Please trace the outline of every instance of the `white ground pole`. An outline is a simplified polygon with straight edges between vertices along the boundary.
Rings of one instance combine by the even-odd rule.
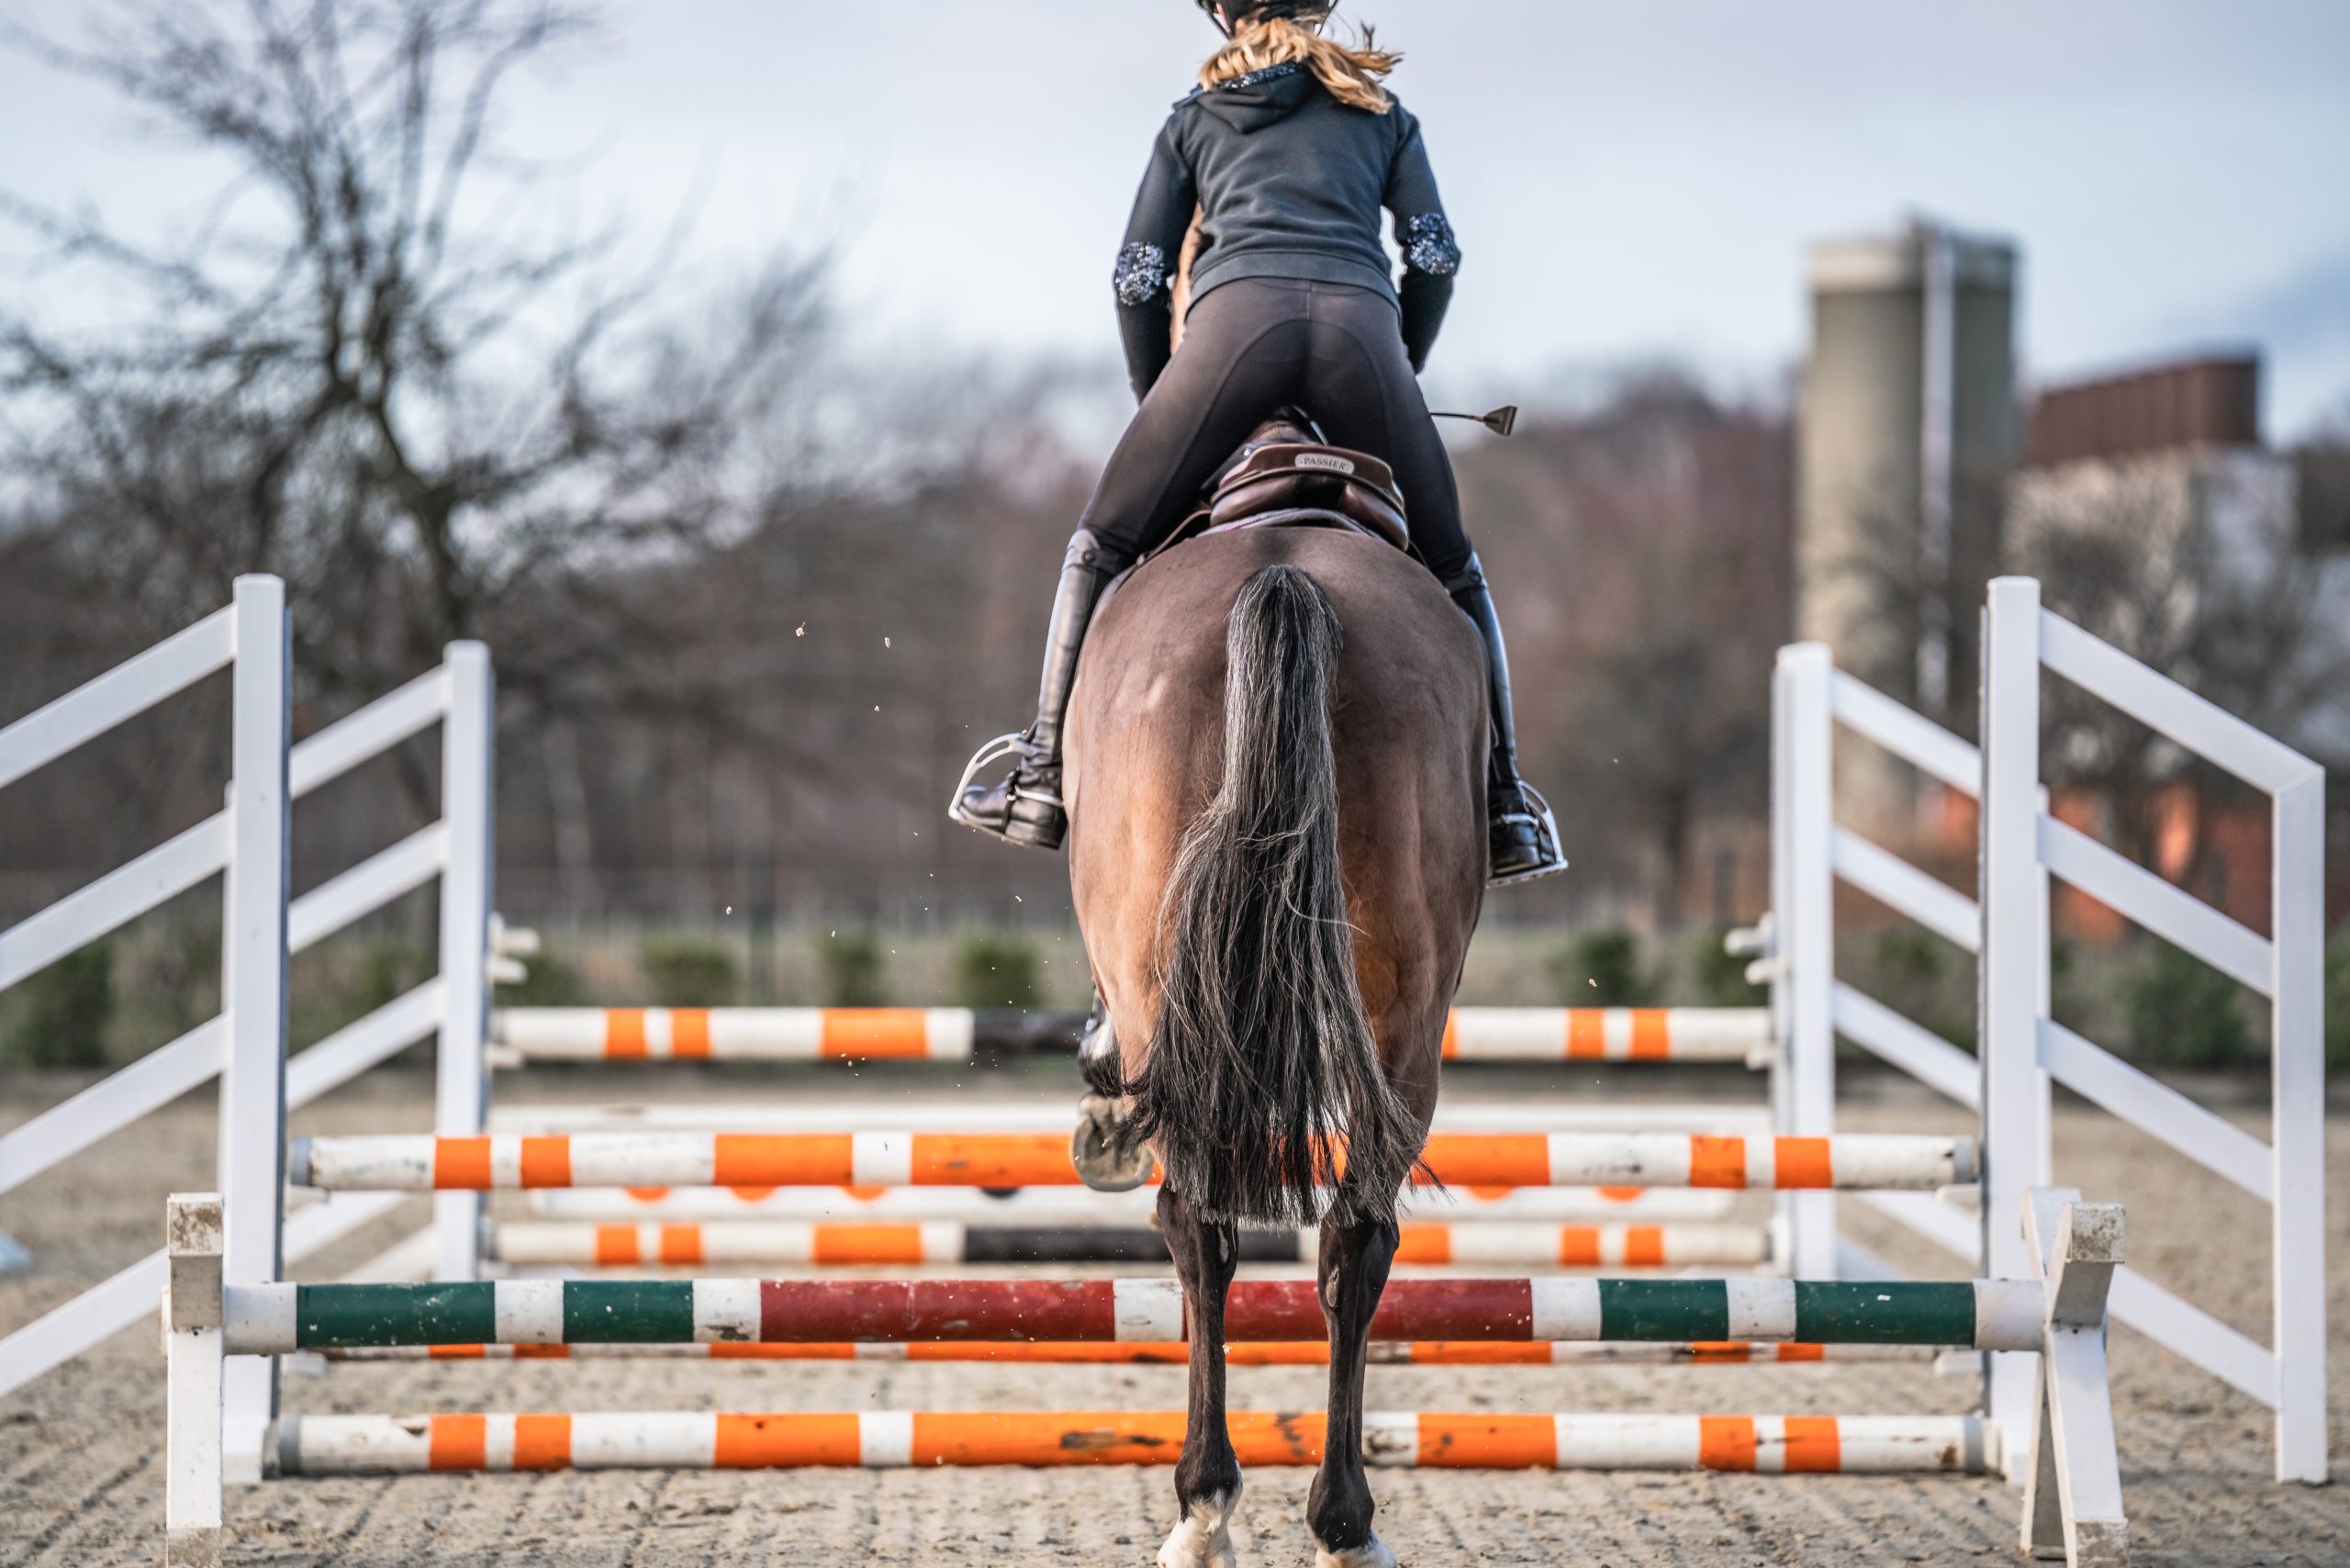
[[[235,582],[230,853],[226,878],[222,1006],[229,1025],[219,1093],[219,1174],[226,1217],[222,1272],[224,1286],[274,1282],[282,1272],[289,880],[290,633],[283,585],[276,577],[247,575]],[[276,1411],[276,1363],[268,1359],[242,1359],[228,1369],[223,1390],[226,1461],[229,1479],[258,1482],[266,1431]]]
[[[1984,769],[1981,834],[1978,1048],[1981,1076],[1982,1226],[1984,1271],[1992,1277],[2026,1278],[2031,1267],[2020,1208],[2025,1189],[2045,1183],[2049,1159],[2048,1085],[2035,1048],[2043,991],[2041,975],[2048,947],[2038,854],[2041,655],[2039,585],[2031,579],[2001,578],[1991,585],[1984,631],[1982,719]],[[2030,1358],[2000,1353],[1986,1358],[1986,1415],[2000,1429],[2006,1455],[2025,1453],[2032,1435],[2034,1368]],[[2022,1481],[2010,1458],[2010,1481]]]
[[[437,1058],[436,1131],[443,1137],[478,1136],[484,1129],[489,1092],[486,1052],[489,1002],[489,928],[494,899],[494,684],[488,649],[477,641],[449,644],[442,662],[448,701],[442,738],[442,817],[448,842],[441,879],[439,969],[445,1003]],[[479,1276],[481,1194],[449,1191],[435,1195],[435,1278],[466,1281]]]
[[[1830,650],[1808,643],[1782,649],[1774,674],[1774,873],[1781,986],[1786,997],[1784,1061],[1773,1086],[1781,1133],[1790,1136],[1828,1137],[1835,1131],[1833,875],[1830,850],[1833,790]],[[1786,1271],[1797,1279],[1836,1278],[1836,1195],[1829,1191],[1783,1193],[1777,1200]]]
[[[223,1546],[224,1499],[222,1381],[225,1365],[222,1206],[218,1194],[173,1195],[167,1204],[167,1280],[163,1311],[164,1345],[167,1365],[166,1568],[217,1568]],[[274,1359],[258,1359],[263,1366],[275,1366]]]

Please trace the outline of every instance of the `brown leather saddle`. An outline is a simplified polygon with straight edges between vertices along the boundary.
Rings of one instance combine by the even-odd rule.
[[[1321,442],[1302,421],[1281,416],[1263,424],[1214,484],[1203,505],[1145,557],[1149,559],[1191,539],[1208,534],[1267,527],[1318,527],[1358,532],[1411,553],[1406,507],[1390,466],[1373,455]]]

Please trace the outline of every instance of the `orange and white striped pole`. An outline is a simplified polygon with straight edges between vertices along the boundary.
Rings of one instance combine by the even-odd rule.
[[[365,1137],[296,1140],[288,1161],[291,1182],[332,1191],[492,1191],[574,1187],[727,1186],[921,1186],[1003,1188],[1080,1185],[1064,1135],[882,1132],[824,1134],[599,1134],[481,1137]],[[1790,1137],[1593,1134],[1437,1133],[1426,1144],[1423,1180],[1474,1188],[1618,1186],[1758,1190],[1933,1190],[1973,1182],[1976,1173],[1975,1146],[1970,1139],[1887,1135]]]
[[[285,1473],[309,1475],[634,1469],[756,1469],[1172,1464],[1180,1454],[1187,1421],[1182,1412],[688,1414],[299,1416],[285,1420],[280,1451]],[[1990,1467],[1989,1435],[1978,1417],[1856,1417],[1447,1414],[1371,1413],[1364,1416],[1363,1457],[1374,1466],[1414,1468],[1716,1471],[1768,1473],[1981,1473]],[[1243,1467],[1317,1465],[1324,1450],[1326,1417],[1239,1410],[1227,1417],[1232,1442]]]
[[[493,1014],[492,1041],[528,1061],[763,1060],[767,1061],[916,1059],[963,1061],[973,1057],[978,1017],[970,1009],[822,1008],[532,1008],[499,1010]]]
[[[1443,1043],[1444,1058],[1457,1061],[1618,1063],[1714,1062],[1768,1067],[1774,1052],[1772,1022],[1768,1009],[1647,1009],[1463,1007],[1451,1013]]]
[[[503,1262],[531,1266],[653,1267],[786,1264],[853,1266],[1166,1261],[1169,1256],[1162,1233],[1147,1226],[1031,1226],[968,1225],[956,1221],[811,1223],[744,1221],[711,1223],[500,1222],[489,1233],[489,1255]],[[1469,1263],[1577,1267],[1752,1266],[1768,1260],[1770,1237],[1762,1226],[1728,1224],[1641,1225],[1559,1225],[1467,1222],[1404,1224],[1395,1261],[1414,1265]],[[1318,1232],[1245,1232],[1242,1262],[1313,1262]]]
[[[979,1047],[1073,1049],[1082,1025],[1078,1015],[996,1014],[955,1008],[510,1008],[493,1014],[492,1041],[520,1062],[705,1060],[774,1061],[890,1059],[969,1060]],[[1775,1050],[1768,1010],[1731,1008],[1649,1009],[1466,1007],[1452,1012],[1444,1038],[1444,1057],[1461,1061],[1627,1063],[1724,1062],[1767,1067]]]

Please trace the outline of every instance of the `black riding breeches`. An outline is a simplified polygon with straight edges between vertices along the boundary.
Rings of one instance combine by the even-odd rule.
[[[1391,465],[1405,500],[1411,538],[1420,555],[1440,579],[1451,579],[1471,557],[1452,467],[1408,362],[1396,306],[1377,292],[1348,286],[1253,277],[1217,286],[1191,308],[1181,344],[1141,406],[1107,465],[1080,524],[1129,559],[1158,544],[1198,505],[1202,488],[1264,420],[1287,404],[1304,409],[1334,444],[1375,455]]]

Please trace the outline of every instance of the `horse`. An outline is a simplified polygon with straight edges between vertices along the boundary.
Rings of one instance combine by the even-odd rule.
[[[1075,908],[1107,1024],[1081,1058],[1096,1107],[1114,1107],[1115,1137],[1145,1148],[1163,1175],[1157,1210],[1187,1302],[1190,1343],[1188,1426],[1174,1479],[1180,1518],[1157,1559],[1163,1568],[1228,1568],[1242,1475],[1225,1425],[1225,1305],[1244,1226],[1321,1225],[1317,1277],[1330,1342],[1327,1436],[1307,1508],[1321,1568],[1391,1568],[1396,1559],[1377,1536],[1361,1451],[1366,1340],[1397,1247],[1397,1193],[1413,1178],[1437,1103],[1442,1037],[1485,889],[1487,710],[1482,644],[1431,575],[1399,547],[1312,505],[1272,520],[1321,526],[1247,526],[1215,530],[1147,559],[1106,596],[1090,633],[1070,709],[1065,774]],[[1376,460],[1310,446],[1292,475],[1350,474]]]

